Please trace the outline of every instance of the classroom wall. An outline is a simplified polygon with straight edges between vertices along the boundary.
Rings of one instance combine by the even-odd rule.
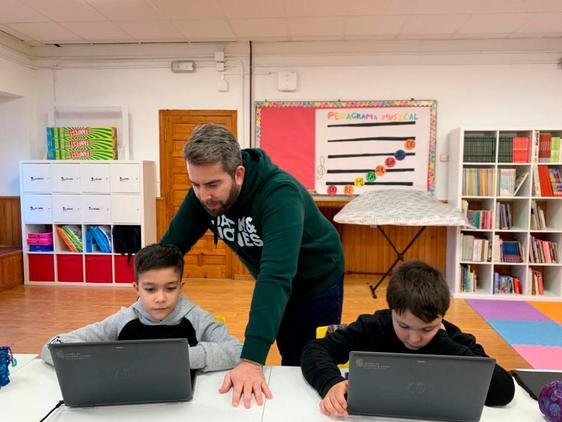
[[[36,83],[34,70],[23,64],[0,57],[0,196],[19,195],[18,161],[31,158],[35,137],[36,117],[35,103]]]
[[[511,64],[506,65],[393,65],[361,66],[291,67],[299,75],[299,90],[295,93],[282,93],[277,91],[274,83],[275,75],[258,76],[256,80],[258,99],[281,100],[327,100],[408,99],[437,99],[437,139],[436,194],[439,199],[447,199],[447,163],[439,160],[447,152],[447,134],[458,126],[493,128],[511,127],[540,128],[562,127],[562,71],[552,64]]]
[[[240,109],[238,127],[241,128],[247,113],[242,112],[244,100],[242,93],[244,86],[241,82],[242,75],[230,74],[230,88],[228,92],[217,92],[219,76],[214,68],[200,66],[195,73],[176,74],[171,72],[168,65],[164,68],[151,68],[149,63],[148,68],[112,69],[68,69],[55,71],[55,76],[50,83],[47,76],[43,78],[45,85],[40,99],[41,107],[41,119],[46,123],[48,108],[52,105],[51,92],[55,92],[57,104],[67,106],[106,106],[127,105],[129,114],[130,159],[159,161],[159,109]],[[245,138],[243,131],[239,130],[239,135]],[[50,73],[46,69],[40,73]],[[53,91],[48,85],[53,84]]]
[[[439,161],[447,151],[447,132],[456,127],[562,127],[562,72],[549,55],[519,53],[516,58],[507,60],[499,54],[464,55],[462,61],[456,54],[435,52],[416,57],[406,54],[379,56],[353,53],[334,55],[319,49],[313,54],[287,51],[288,46],[279,54],[262,46],[255,51],[253,94],[254,100],[370,100],[415,98],[437,100],[438,161],[436,168],[437,197],[445,200],[447,189],[446,161]],[[217,92],[217,84],[220,76],[209,59],[201,60],[194,73],[174,74],[169,69],[169,63],[159,58],[158,62],[145,58],[142,63],[133,59],[107,64],[90,59],[68,63],[57,63],[56,70],[42,69],[36,71],[37,87],[37,113],[36,130],[40,135],[35,145],[34,156],[24,158],[42,158],[40,149],[44,150],[44,126],[48,109],[52,104],[81,106],[128,105],[130,116],[131,158],[158,160],[158,109],[237,109],[239,113],[239,135],[242,145],[249,146],[248,61],[242,53],[230,57],[227,51],[227,68],[228,92]],[[298,88],[296,92],[284,93],[277,90],[277,70],[292,70],[298,73]],[[0,155],[0,168],[6,159]],[[317,43],[320,48],[328,44]]]

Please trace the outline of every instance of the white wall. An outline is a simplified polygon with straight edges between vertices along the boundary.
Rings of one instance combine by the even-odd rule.
[[[437,52],[415,56],[409,52],[381,57],[373,53],[357,52],[336,55],[327,53],[288,52],[289,46],[281,54],[261,45],[254,59],[254,100],[332,100],[437,99],[437,138],[436,195],[445,200],[447,189],[447,162],[439,162],[439,156],[447,153],[447,133],[455,127],[491,127],[562,128],[562,71],[556,67],[551,54],[521,52],[516,54],[498,53],[457,55]],[[246,51],[239,49],[232,54],[227,51],[227,79],[230,85],[229,93],[217,92],[218,75],[211,60],[212,54],[203,53],[198,57],[196,73],[174,74],[169,70],[169,62],[160,57],[153,60],[144,56],[142,61],[132,58],[111,63],[78,57],[72,64],[63,61],[56,63],[56,70],[37,70],[37,107],[36,132],[40,134],[32,149],[35,156],[26,158],[40,158],[45,149],[44,128],[48,108],[54,104],[66,106],[85,106],[128,105],[130,115],[131,159],[159,160],[158,151],[159,146],[158,109],[238,109],[238,132],[242,146],[250,145],[247,71],[248,67]],[[299,77],[298,91],[291,93],[277,91],[277,70],[295,70]],[[0,168],[5,159],[0,156]]]
[[[519,127],[532,128],[562,128],[562,71],[551,64],[519,65],[406,65],[402,66],[326,67],[313,66],[309,67],[289,66],[290,70],[297,70],[299,77],[299,90],[294,93],[283,93],[276,90],[276,74],[256,76],[256,99],[281,100],[344,100],[437,99],[437,136],[436,191],[437,198],[446,199],[447,191],[447,163],[439,161],[440,154],[447,154],[447,134],[458,126],[501,128]]]
[[[142,68],[95,70],[78,69],[56,70],[54,79],[49,77],[50,71],[40,70],[44,84],[40,97],[40,126],[46,122],[48,109],[54,103],[63,106],[106,106],[127,105],[129,113],[130,158],[137,160],[150,160],[159,161],[159,109],[215,109],[238,110],[238,128],[246,126],[247,114],[243,110],[241,74],[229,74],[230,87],[229,92],[217,92],[217,85],[219,77],[214,68],[199,68],[196,73],[174,74],[167,68]],[[246,137],[243,131],[239,130],[241,141]]]
[[[35,99],[36,85],[33,70],[26,66],[0,57],[0,195],[19,195],[18,160],[33,158],[33,145],[36,138],[36,120]]]

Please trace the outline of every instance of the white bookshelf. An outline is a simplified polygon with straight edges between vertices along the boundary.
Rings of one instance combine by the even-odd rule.
[[[20,184],[24,274],[26,284],[79,284],[90,283],[110,285],[131,283],[134,260],[115,252],[113,230],[117,226],[137,226],[140,230],[140,242],[142,246],[156,241],[156,213],[155,208],[156,186],[155,163],[151,161],[134,161],[110,160],[104,161],[33,160],[20,162]],[[99,226],[111,235],[111,252],[105,253],[95,249],[87,253],[85,242],[87,228],[94,225]],[[83,252],[71,252],[55,229],[66,225],[82,236]],[[28,233],[51,233],[53,238],[53,251],[31,251],[27,241]]]
[[[539,134],[548,133],[558,137],[562,135],[562,129],[531,128],[477,129],[457,128],[449,134],[448,197],[449,204],[462,210],[464,200],[470,210],[492,210],[492,224],[490,228],[475,229],[471,227],[449,228],[447,234],[447,278],[452,294],[456,297],[489,299],[562,301],[562,262],[536,263],[530,261],[529,251],[532,237],[557,243],[559,254],[562,250],[562,196],[542,196],[535,193],[536,167],[543,166],[562,168],[562,162],[539,162]],[[530,138],[529,156],[524,162],[506,162],[505,149],[500,152],[500,140],[513,136]],[[490,260],[463,260],[462,235],[473,236],[478,239],[487,239],[492,251]],[[518,241],[523,248],[522,263],[502,262],[494,258],[494,253],[499,246],[498,238],[502,241]],[[500,174],[512,172],[517,175],[529,173],[516,195],[500,195]],[[519,278],[522,294],[494,292],[495,273]],[[482,192],[472,192],[468,187],[463,191],[463,176],[473,177],[472,170],[465,169],[488,169],[486,176],[492,175],[483,182],[484,174],[477,183],[489,186],[490,190]],[[474,144],[470,144],[474,138],[489,140],[495,143],[491,160],[474,151]],[[537,203],[544,211],[546,227],[541,230],[531,226],[531,210],[533,202]],[[468,291],[462,287],[462,270],[465,266],[477,273],[477,285]],[[512,226],[508,228],[498,226],[498,214],[501,204],[509,204]],[[538,271],[542,274],[544,295],[532,294],[532,271]],[[465,162],[465,148],[471,148],[467,153]]]

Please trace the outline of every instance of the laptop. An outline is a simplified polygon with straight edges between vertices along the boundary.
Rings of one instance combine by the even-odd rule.
[[[349,380],[347,396],[349,414],[379,416],[395,418],[456,421],[479,421],[489,387],[495,363],[495,359],[479,357],[408,354],[351,351],[350,355]]]
[[[54,343],[49,345],[58,381],[65,405],[73,407],[164,402],[187,401],[192,399],[194,377],[191,373],[189,365],[189,352],[187,339],[130,340],[110,342],[72,343]]]

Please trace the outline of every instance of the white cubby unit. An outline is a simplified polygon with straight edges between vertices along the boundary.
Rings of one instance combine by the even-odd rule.
[[[447,281],[454,297],[508,300],[514,299],[562,302],[562,193],[560,140],[562,129],[531,128],[527,129],[474,129],[458,128],[449,133],[448,203],[466,213],[470,226],[449,228],[447,232]]]
[[[155,208],[156,188],[155,162],[149,161],[124,161],[118,160],[88,161],[54,160],[20,160],[20,181],[24,274],[26,284],[83,284],[124,285],[133,281],[134,255],[120,253],[123,247],[115,247],[123,243],[113,235],[118,232],[127,232],[132,237],[126,241],[142,246],[156,241],[156,212]]]

